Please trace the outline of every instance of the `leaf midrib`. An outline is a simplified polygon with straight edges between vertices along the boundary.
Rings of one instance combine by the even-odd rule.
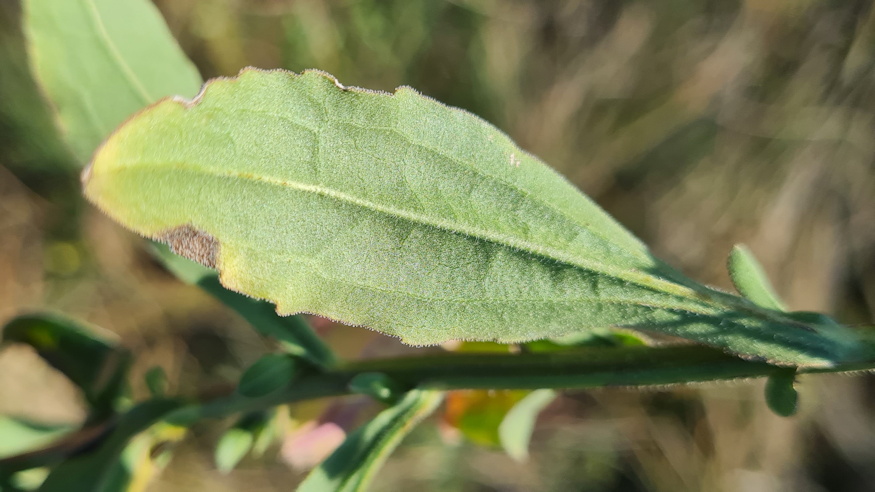
[[[93,0],[82,0],[88,12],[97,34],[108,54],[115,64],[121,73],[123,77],[130,85],[140,99],[144,106],[153,102],[155,98],[151,97],[142,83],[134,72],[121,55],[116,45],[110,37],[99,11]]]
[[[622,248],[626,252],[640,259],[647,256],[646,248],[635,247],[628,244],[629,238],[636,243],[635,237],[624,238],[618,242],[615,238],[611,238],[602,231],[589,228],[579,217],[569,215],[568,211],[522,187],[497,175],[487,173],[466,161],[435,147],[418,142],[402,129],[392,125],[386,126],[365,125],[352,121],[336,118],[326,109],[324,103],[312,96],[308,96],[322,108],[324,119],[331,119],[337,123],[369,131],[378,129],[390,132],[403,139],[409,144],[422,148],[452,162],[466,171],[488,180],[495,180],[529,200],[536,202],[579,227],[585,228],[596,237],[608,244]],[[272,112],[246,109],[246,111],[285,121],[318,137],[321,131],[310,127],[293,118]],[[440,105],[444,108],[472,119],[489,133],[498,130],[480,117],[461,108]],[[333,86],[343,87],[341,83],[332,75],[316,70],[307,70],[299,74],[279,70],[279,72],[292,76],[292,82],[311,73],[324,78],[331,82]],[[344,87],[344,91],[351,91],[357,93],[385,97],[394,102],[398,101],[400,87],[394,93],[351,87]],[[232,121],[239,110],[228,111],[221,107],[211,107],[211,111],[225,113]],[[526,156],[543,166],[538,158],[519,148],[514,149],[521,157]],[[277,70],[266,71],[247,67],[237,78],[243,77],[244,72],[272,73]],[[563,176],[557,174],[554,176],[572,186]],[[431,99],[414,91],[419,98]],[[205,89],[213,84],[209,81]],[[396,104],[393,109],[401,110]]]
[[[278,178],[228,170],[217,170],[181,162],[160,162],[156,163],[138,162],[136,167],[172,167],[219,178],[246,180],[326,197],[403,220],[474,238],[538,256],[557,262],[619,279],[656,291],[687,300],[703,301],[700,293],[690,288],[637,271],[617,268],[602,263],[594,262],[550,248],[519,240],[512,237],[454,223],[374,203],[330,188]],[[119,173],[125,171],[126,167],[114,167],[108,171]]]
[[[449,302],[458,304],[479,303],[512,304],[528,303],[535,304],[539,303],[548,304],[569,304],[598,303],[636,306],[658,310],[683,312],[706,316],[718,316],[718,312],[691,309],[689,305],[675,305],[650,302],[642,302],[626,299],[594,296],[590,297],[581,297],[570,299],[533,298],[510,298],[488,297],[479,298],[471,297],[462,298],[432,297],[414,294],[408,291],[393,290],[333,277],[317,274],[324,279],[338,282],[349,285],[392,294],[400,294],[423,301],[440,302]]]

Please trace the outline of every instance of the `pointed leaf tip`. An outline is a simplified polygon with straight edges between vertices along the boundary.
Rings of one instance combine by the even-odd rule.
[[[761,307],[783,311],[788,310],[775,292],[762,267],[748,248],[741,243],[733,247],[728,260],[728,268],[732,282],[740,294]]]
[[[217,444],[215,452],[215,463],[217,468],[221,473],[226,474],[230,473],[249,452],[253,446],[254,440],[254,434],[248,430],[240,428],[235,426],[227,430],[222,436]]]
[[[554,401],[557,395],[556,391],[549,389],[542,389],[533,391],[516,404],[507,414],[499,426],[499,435],[501,444],[505,451],[510,457],[519,462],[525,462],[528,458],[530,442],[538,416],[550,403]]]

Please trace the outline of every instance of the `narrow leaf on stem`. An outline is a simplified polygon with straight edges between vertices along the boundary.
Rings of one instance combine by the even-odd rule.
[[[775,292],[764,271],[750,250],[746,246],[739,244],[734,247],[729,256],[728,267],[731,279],[739,293],[756,304],[765,308],[786,311],[786,307]]]
[[[253,445],[254,439],[254,434],[248,430],[235,426],[225,431],[217,444],[215,452],[215,461],[217,468],[221,473],[226,474],[232,471],[237,465],[249,452]]]
[[[342,445],[318,467],[314,469],[298,489],[299,492],[359,492],[365,490],[379,468],[388,456],[408,433],[423,419],[433,412],[442,400],[442,393],[433,391],[412,390],[394,406],[383,411],[372,420],[349,435]]]
[[[291,384],[298,371],[297,364],[293,357],[286,354],[269,354],[262,357],[246,370],[241,377],[237,390],[241,395],[251,398],[259,398],[275,392]]]
[[[779,416],[788,417],[796,413],[798,406],[798,393],[795,388],[795,380],[796,374],[795,370],[787,368],[778,370],[768,377],[765,387],[765,395],[766,401],[770,409]]]
[[[502,446],[509,456],[519,462],[527,461],[529,445],[538,415],[556,398],[556,391],[549,389],[540,389],[530,393],[514,406],[507,414],[499,427],[499,435]]]

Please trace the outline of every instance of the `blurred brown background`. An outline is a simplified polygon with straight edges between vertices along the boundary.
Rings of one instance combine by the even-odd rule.
[[[729,289],[724,259],[735,242],[747,243],[763,263],[777,289],[793,309],[826,311],[848,324],[872,323],[875,309],[875,9],[862,0],[608,0],[586,1],[490,0],[162,0],[157,3],[182,46],[206,77],[235,74],[243,66],[323,69],[348,85],[387,90],[404,84],[491,121],[571,179],[663,257],[697,280]],[[535,434],[531,461],[521,466],[499,452],[444,438],[426,424],[393,456],[375,484],[374,490],[495,491],[875,491],[875,430],[873,377],[805,376],[800,383],[802,413],[787,420],[770,414],[762,400],[762,381],[646,392],[611,390],[567,393],[544,413]],[[99,215],[79,198],[77,167],[60,142],[50,116],[29,76],[20,31],[18,1],[0,1],[0,321],[28,309],[48,308],[77,316],[116,332],[138,354],[137,373],[159,364],[167,370],[175,390],[186,394],[233,379],[264,350],[264,343],[244,323],[205,295],[174,280],[149,259],[139,240]],[[274,453],[248,462],[226,478],[215,472],[211,452],[219,427],[200,426],[151,491],[289,490],[302,475]],[[0,412],[71,423],[84,417],[73,388],[25,349],[0,352]],[[367,331],[321,324],[321,330],[343,354],[374,356],[406,350],[393,341]],[[143,384],[134,381],[135,394],[143,394]]]

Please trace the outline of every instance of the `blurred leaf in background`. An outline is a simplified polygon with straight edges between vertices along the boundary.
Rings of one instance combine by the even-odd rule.
[[[0,333],[0,343],[7,345],[11,343],[21,343],[29,345],[48,363],[63,374],[81,390],[90,407],[90,420],[99,422],[113,414],[125,392],[129,367],[132,361],[128,350],[119,345],[117,338],[112,334],[59,315],[35,314],[19,316],[7,322]]]
[[[68,151],[55,136],[55,131],[53,123],[41,94],[33,81],[19,21],[20,9],[18,2],[3,2],[0,6],[0,63],[4,69],[0,71],[0,94],[4,94],[3,103],[0,107],[0,147],[3,151],[0,155],[0,164],[23,176],[53,175],[58,172],[69,172],[75,168]]]
[[[193,97],[203,83],[197,70],[180,50],[166,29],[163,19],[152,4],[136,0],[96,0],[53,2],[43,0],[26,2],[26,8],[30,62],[41,86],[46,92],[55,108],[66,139],[81,165],[87,163],[98,143],[131,114],[163,97],[176,95]]]
[[[500,447],[501,441],[499,434],[499,428],[508,412],[530,392],[525,391],[491,390],[476,390],[474,391],[457,391],[449,392],[446,398],[446,408],[442,416],[442,423],[458,431],[468,440],[476,444],[496,448]]]
[[[354,492],[366,490],[383,463],[406,435],[421,421],[435,410],[443,399],[443,393],[436,391],[414,390],[410,391],[399,401],[347,436],[345,441],[323,462],[311,472],[298,489],[301,492],[318,492],[330,490],[340,492]]]
[[[73,427],[65,425],[55,425],[32,422],[22,418],[3,416],[0,420],[0,458],[10,456],[39,448],[51,442],[57,438],[74,429]]]

